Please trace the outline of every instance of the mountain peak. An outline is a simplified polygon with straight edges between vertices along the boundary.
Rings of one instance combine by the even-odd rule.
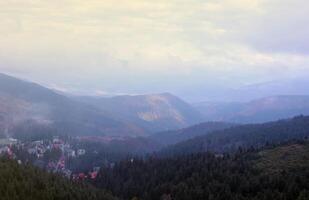
[[[82,101],[89,103],[102,109],[114,114],[121,119],[127,121],[139,124],[140,125],[151,132],[167,131],[166,130],[182,128],[187,126],[192,125],[201,121],[201,114],[196,111],[193,107],[181,99],[169,93],[157,93],[155,94],[130,95],[119,96],[107,98],[82,98]]]
[[[103,111],[56,93],[53,91],[38,84],[18,79],[4,74],[0,74],[0,128],[0,132],[8,127],[12,127],[11,133],[16,129],[27,126],[28,131],[33,132],[31,126],[36,127],[39,122],[49,122],[47,126],[51,126],[61,133],[76,135],[113,135],[117,134],[122,135],[144,135],[144,130],[134,124],[130,124],[114,118]],[[30,121],[32,123],[25,123]]]

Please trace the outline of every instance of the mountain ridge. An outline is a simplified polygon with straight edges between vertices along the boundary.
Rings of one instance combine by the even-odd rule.
[[[59,94],[38,84],[18,79],[4,74],[0,74],[0,104],[2,105],[0,109],[0,125],[3,132],[14,131],[15,128],[21,125],[29,127],[46,122],[45,126],[51,126],[56,128],[59,133],[72,135],[113,135],[117,134],[124,135],[135,135],[140,136],[145,134],[144,130],[134,124],[123,122],[92,106],[81,103]]]
[[[193,106],[204,115],[204,119],[207,121],[226,121],[238,123],[260,123],[282,119],[292,117],[298,115],[309,115],[309,95],[278,95],[274,96],[270,96],[253,100],[246,102],[207,102],[194,104]]]
[[[166,130],[183,128],[190,125],[201,122],[202,118],[201,114],[193,108],[189,104],[177,97],[169,93],[160,93],[158,94],[128,95],[124,95],[112,97],[94,97],[79,97],[78,100],[100,108],[108,112],[112,113],[116,116],[122,120],[130,122],[137,124],[152,133]]]

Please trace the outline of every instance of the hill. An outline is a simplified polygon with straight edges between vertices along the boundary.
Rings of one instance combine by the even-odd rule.
[[[178,143],[198,136],[205,135],[214,131],[216,131],[226,129],[236,125],[236,124],[220,122],[204,122],[206,123],[201,123],[190,127],[177,130],[174,130],[157,133],[150,136],[149,138],[163,145],[169,145]]]
[[[98,190],[84,184],[73,183],[61,177],[44,172],[29,165],[20,165],[13,161],[2,158],[0,160],[0,196],[2,200],[55,200],[53,199],[62,200],[117,200],[109,194],[101,190]]]
[[[210,133],[204,136],[201,136],[182,142],[166,148],[162,150],[162,154],[172,155],[177,154],[188,154],[192,153],[209,151],[218,152],[223,152],[236,151],[240,147],[258,147],[263,146],[268,143],[278,143],[286,141],[292,139],[302,139],[309,136],[309,117],[300,116],[295,118],[260,124],[255,124],[243,125],[230,128],[223,130]]]
[[[281,96],[274,96],[258,99],[243,103],[238,102],[224,103],[216,103],[206,102],[202,103],[194,104],[194,107],[203,114],[206,121],[212,120],[221,121],[226,121],[240,123],[260,123],[282,119],[292,117],[298,115],[309,115],[309,96],[293,95],[285,95]]]
[[[129,136],[144,135],[144,130],[133,124],[123,122],[120,120],[112,117],[111,115],[96,108],[73,100],[64,96],[58,94],[48,89],[37,84],[21,80],[2,74],[0,74],[0,129],[3,134],[13,134],[18,132],[19,134],[36,132],[32,130],[40,127],[38,132],[44,132],[43,129],[47,129],[46,132],[51,130],[59,133],[73,135],[123,135]]]
[[[288,171],[297,173],[297,171],[308,168],[309,164],[309,146],[308,142],[304,143],[295,143],[288,145],[280,146],[276,148],[267,149],[259,152],[260,159],[256,163],[257,168],[261,169],[265,169],[265,172],[269,174],[276,174],[281,173],[285,171],[288,172]]]
[[[309,154],[309,143],[292,143],[260,150],[253,149],[246,151],[242,150],[234,154],[217,155],[209,153],[203,153],[167,158],[163,158],[151,157],[145,160],[137,159],[124,161],[120,163],[116,164],[114,168],[107,168],[100,171],[99,177],[94,184],[99,187],[108,189],[119,196],[125,199],[132,199],[134,196],[138,199],[155,200],[160,199],[167,200],[171,199],[184,200],[202,200],[206,199],[221,200],[229,199],[232,200],[256,200],[260,199],[271,200],[304,200],[309,198],[309,164],[306,160]],[[272,166],[278,166],[279,173],[270,173],[269,164]],[[289,151],[295,149],[296,144],[299,154]],[[291,166],[280,169],[281,164],[283,166]],[[266,161],[273,158],[270,163]],[[288,158],[285,156],[288,152]],[[294,163],[291,164],[292,159]]]
[[[182,128],[191,125],[195,124],[202,121],[202,115],[198,112],[187,103],[175,96],[166,92],[161,94],[133,95],[132,96],[128,95],[106,98],[84,97],[80,97],[76,99],[86,103],[93,105],[102,109],[116,116],[121,120],[136,124],[142,127],[152,133],[156,132]]]

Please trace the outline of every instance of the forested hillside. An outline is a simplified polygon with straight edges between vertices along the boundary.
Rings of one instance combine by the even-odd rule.
[[[149,138],[163,145],[169,145],[178,143],[198,136],[205,135],[212,132],[220,130],[222,130],[235,126],[237,126],[237,124],[221,122],[204,122],[206,123],[201,123],[196,125],[181,129],[162,132],[160,132],[150,136]]]
[[[0,158],[0,199],[3,200],[117,200],[109,194],[101,190],[94,189],[93,187],[84,184],[78,183],[73,183],[63,178],[56,175],[49,174],[31,166],[27,165],[26,166],[17,164],[17,162]]]
[[[163,159],[152,157],[145,160],[137,159],[124,161],[116,164],[114,168],[108,168],[102,169],[98,179],[94,184],[99,187],[111,190],[114,194],[126,199],[159,200],[157,199],[169,200],[173,199],[180,200],[205,200],[205,199],[218,200],[304,200],[309,198],[309,165],[308,161],[309,149],[309,144],[302,142],[292,142],[292,143],[277,147],[268,147],[264,150],[258,151],[252,148],[248,150],[240,150],[235,154],[227,155],[229,154],[222,155],[207,153],[202,153]],[[297,153],[293,153],[294,148],[298,148]],[[272,173],[275,169],[276,173]]]
[[[226,152],[238,150],[239,147],[259,147],[263,146],[268,143],[278,143],[290,140],[291,139],[302,139],[309,136],[309,117],[305,116],[300,116],[290,119],[283,120],[261,124],[254,124],[244,125],[238,126],[223,130],[210,133],[204,136],[197,137],[177,144],[166,148],[161,151],[161,155],[171,155],[186,154],[209,151],[216,152]],[[203,129],[199,130],[203,132]]]

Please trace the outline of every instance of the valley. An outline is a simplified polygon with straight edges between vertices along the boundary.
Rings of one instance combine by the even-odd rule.
[[[0,200],[309,200],[309,3],[305,0],[114,0],[0,0]]]
[[[16,190],[20,191],[17,195],[25,195],[31,190],[37,191],[36,196],[26,195],[31,199],[51,198],[84,199],[153,199],[176,200],[201,199],[300,199],[307,196],[309,187],[307,183],[307,152],[309,132],[309,119],[307,115],[307,96],[287,96],[269,97],[244,104],[206,104],[192,105],[169,93],[108,97],[79,97],[62,94],[36,84],[1,74],[0,79],[0,137],[0,151],[1,159],[0,164],[7,168],[14,165],[15,174],[26,173],[28,178],[17,183],[7,182],[10,186],[0,191],[1,196],[6,197]],[[18,175],[4,176],[0,181],[20,179]],[[34,180],[34,183],[20,189],[29,180]],[[55,193],[46,193],[47,188],[54,188]],[[282,180],[289,180],[293,187],[288,184]],[[37,175],[47,178],[38,180]],[[62,184],[63,188],[58,188],[57,184]],[[0,174],[5,172],[0,168]]]

